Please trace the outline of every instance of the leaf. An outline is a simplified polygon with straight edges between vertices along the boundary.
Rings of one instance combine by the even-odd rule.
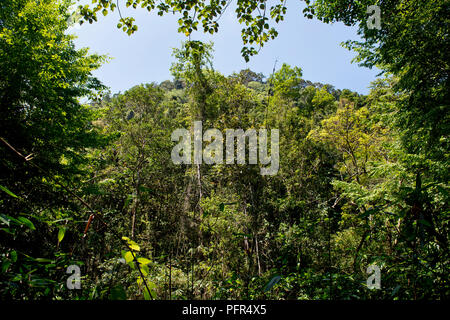
[[[0,221],[1,221],[8,226],[10,225],[9,220],[6,216],[2,215],[0,215]]]
[[[149,270],[148,265],[143,265],[140,267],[141,273],[142,271],[143,275],[147,276],[149,274]]]
[[[225,204],[223,203],[222,202],[219,206],[219,210],[223,212],[225,207]]]
[[[129,244],[130,248],[135,251],[140,251],[140,247],[135,243],[131,243],[133,244]]]
[[[236,237],[242,237],[246,238],[244,237],[251,238],[252,236],[250,234],[242,233],[233,232],[233,235]]]
[[[7,193],[8,194],[13,197],[18,198],[18,196],[13,193],[7,188],[1,185],[0,184],[0,189]]]
[[[151,300],[151,298],[155,299],[156,297],[156,291],[154,290],[156,287],[156,286],[153,282],[147,281],[147,285],[150,291],[150,293],[147,289],[144,284],[144,299],[147,300]]]
[[[16,219],[10,216],[6,215],[2,215],[3,217],[4,218],[19,225],[22,225],[23,223]],[[8,224],[9,226],[9,223]]]
[[[34,260],[38,262],[47,263],[51,263],[52,261],[52,260],[44,258],[35,258]]]
[[[281,277],[277,275],[278,276],[274,276],[267,284],[264,290],[265,292],[269,291],[272,287],[280,281]]]
[[[126,241],[128,242],[128,246],[133,250],[136,251],[140,251],[140,249],[139,245],[135,242],[131,240]]]
[[[17,253],[14,249],[12,252],[11,250],[11,260],[12,262],[16,262],[17,260]]]
[[[30,220],[26,218],[21,216],[21,217],[18,218],[18,220],[28,227],[33,230],[37,230],[36,229],[34,225]]]
[[[151,260],[150,260],[146,258],[140,257],[138,258],[137,259],[137,260],[140,264],[145,265],[149,264],[150,262],[151,264]]]
[[[423,219],[419,219],[421,220],[418,220],[418,222],[426,226],[431,227],[432,227],[431,223],[428,221]]]
[[[6,272],[9,267],[11,264],[11,262],[9,261],[3,261],[2,266],[2,273]]]
[[[133,261],[133,256],[131,252],[130,251],[126,251],[128,252],[125,252],[122,254],[125,260],[125,261],[127,264]]]
[[[145,287],[144,289],[144,299],[147,300],[151,300],[150,297],[150,295],[147,289]]]
[[[133,199],[134,198],[133,194],[129,194],[126,199],[124,205],[124,207],[128,207],[128,206]]]
[[[15,235],[15,231],[14,229],[10,230],[9,228],[1,228],[0,230],[1,230],[5,232],[14,236]]]
[[[135,251],[140,251],[140,248],[138,244],[130,239],[130,238],[124,236],[123,238],[122,236],[122,240],[123,240],[127,241],[127,243],[130,249],[134,250]]]
[[[71,220],[71,221],[75,220],[72,218],[62,218],[64,219],[50,220],[40,220],[42,221],[49,225],[51,225],[59,222]],[[32,217],[36,218],[37,220],[39,217],[33,215]],[[78,222],[77,220],[76,222]]]
[[[395,296],[401,287],[402,286],[398,285],[393,289],[392,295],[391,293],[391,296]]]
[[[58,243],[60,243],[63,239],[65,235],[66,229],[67,228],[62,227],[60,229],[59,227],[58,236]]]
[[[39,278],[34,278],[30,281],[30,285],[33,287],[39,287],[44,288],[49,286],[51,284],[56,282],[54,280]]]

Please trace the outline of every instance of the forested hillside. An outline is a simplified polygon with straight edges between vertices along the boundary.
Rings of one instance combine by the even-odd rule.
[[[408,39],[402,34],[403,43],[394,43],[384,32],[385,46],[373,52],[359,48],[360,59],[389,71],[373,83],[368,96],[303,79],[301,61],[298,66],[279,65],[273,73],[264,75],[248,69],[226,76],[214,69],[213,45],[195,41],[184,42],[173,54],[172,79],[138,85],[122,93],[111,93],[92,74],[107,58],[74,48],[73,36],[67,34],[69,2],[14,0],[0,3],[0,299],[148,299],[448,299],[450,294],[449,271],[449,183],[448,114],[449,100],[448,19],[449,5],[441,1],[434,7],[423,6],[419,19],[428,19],[414,53],[402,51]],[[172,140],[172,132],[183,127],[193,134],[194,121],[202,121],[204,131],[212,127],[225,134],[226,129],[279,129],[279,168],[275,175],[261,175],[262,164],[225,164],[174,164],[171,155],[177,142]],[[68,267],[73,265],[81,267],[81,289],[67,288]],[[367,288],[368,267],[375,265],[381,270],[381,289]],[[324,7],[327,1],[318,1],[315,14],[321,19],[336,19]]]

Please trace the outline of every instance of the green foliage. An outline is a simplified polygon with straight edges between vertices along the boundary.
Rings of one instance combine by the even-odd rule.
[[[61,294],[61,290],[65,285],[65,267],[76,262],[64,251],[74,244],[73,231],[66,235],[67,247],[61,248],[63,235],[61,222],[67,222],[75,217],[81,218],[82,212],[70,217],[77,205],[69,203],[65,192],[58,181],[65,180],[68,184],[77,183],[85,177],[84,165],[88,148],[98,147],[104,138],[99,135],[92,122],[97,115],[93,110],[78,101],[83,97],[95,97],[103,87],[91,74],[104,60],[103,56],[89,55],[87,49],[76,50],[72,41],[74,37],[66,35],[69,1],[11,1],[0,3],[0,71],[2,75],[0,82],[0,150],[2,154],[0,165],[0,181],[1,185],[0,206],[1,215],[0,250],[2,265],[0,297],[11,299],[49,298],[74,297],[66,290]],[[36,166],[30,166],[28,161],[32,161]]]
[[[128,7],[145,9],[149,12],[156,12],[159,16],[163,16],[169,13],[178,15],[178,32],[183,34],[187,37],[199,29],[202,29],[204,33],[214,34],[218,32],[219,28],[219,21],[221,17],[231,3],[231,0],[220,0],[207,2],[199,0],[190,1],[174,0],[170,0],[159,2],[152,0],[127,0],[125,4],[128,9]],[[236,17],[240,24],[246,25],[241,30],[241,36],[244,45],[241,52],[247,62],[250,56],[257,54],[258,50],[271,39],[277,38],[278,32],[270,24],[282,22],[287,11],[286,1],[282,0],[275,4],[270,5],[265,1],[258,1],[247,0],[243,1],[238,1],[235,11]],[[113,12],[117,7],[117,2],[110,0],[93,0],[91,5],[79,5],[79,11],[83,18],[80,22],[88,21],[90,24],[97,20],[97,15],[100,11],[105,16],[109,11]],[[134,18],[130,17],[122,17],[119,7],[120,20],[116,28],[121,29],[129,35],[133,34],[138,29]],[[304,1],[309,4],[308,0]]]
[[[0,101],[1,107],[0,146],[0,298],[5,299],[428,299],[448,299],[450,292],[448,238],[450,233],[447,123],[448,90],[446,37],[448,5],[441,0],[434,5],[401,1],[380,1],[383,10],[392,9],[392,15],[384,18],[382,31],[367,30],[365,7],[374,1],[313,1],[304,13],[327,22],[340,21],[359,25],[363,41],[355,45],[361,62],[392,72],[392,76],[375,81],[368,96],[303,79],[301,69],[284,64],[268,78],[247,69],[226,77],[213,69],[212,45],[190,40],[174,51],[173,80],[139,85],[119,94],[100,96],[103,86],[90,74],[105,58],[88,54],[87,49],[75,50],[71,36],[66,35],[69,2],[11,0],[0,4]],[[177,128],[192,128],[193,120],[201,120],[205,128],[276,128],[280,130],[280,169],[276,176],[260,176],[259,165],[174,165],[171,160],[171,133]],[[127,1],[126,6],[141,6],[164,14],[172,10],[181,15],[179,31],[190,35],[201,22],[205,32],[218,32],[216,20],[230,2],[174,1],[157,2]],[[279,22],[287,11],[284,2],[266,8],[266,1],[238,1],[236,15],[246,26],[242,31],[245,58],[277,33],[268,25],[270,18]],[[96,21],[96,13],[117,9],[116,3],[106,0],[81,9],[86,20]],[[82,266],[82,290],[67,290],[66,285],[68,265]],[[377,264],[382,271],[382,290],[367,289],[367,266]],[[132,18],[121,18],[119,27],[130,34],[136,30]],[[91,97],[89,107],[78,102],[85,96]]]

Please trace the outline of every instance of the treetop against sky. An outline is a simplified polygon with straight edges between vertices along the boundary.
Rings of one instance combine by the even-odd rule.
[[[100,11],[94,24],[85,23],[71,31],[78,36],[76,43],[78,47],[89,47],[96,52],[109,54],[113,59],[102,67],[95,74],[115,91],[123,91],[136,84],[154,81],[160,82],[171,78],[169,67],[173,61],[172,48],[179,47],[181,42],[188,39],[214,42],[214,67],[225,75],[248,68],[267,76],[271,74],[276,60],[278,68],[284,63],[301,66],[305,78],[314,82],[328,83],[339,89],[347,88],[362,93],[368,93],[370,83],[380,71],[376,69],[361,68],[351,62],[355,55],[340,45],[343,41],[360,39],[356,32],[356,28],[346,26],[342,23],[325,24],[315,19],[307,19],[302,12],[305,8],[305,2],[290,2],[283,21],[274,22],[274,26],[278,32],[278,36],[265,44],[258,54],[252,56],[247,63],[240,53],[243,45],[241,28],[246,24],[239,24],[235,11],[238,7],[235,1],[231,2],[218,20],[219,28],[216,34],[204,33],[201,26],[187,37],[184,32],[179,32],[179,15],[169,13],[160,18],[156,11],[149,12],[139,7],[135,10],[131,4],[128,8],[125,1],[118,1],[122,17],[133,17],[138,30],[130,36],[117,27],[120,17],[117,7],[105,16]],[[96,6],[89,1],[80,1],[76,4]]]

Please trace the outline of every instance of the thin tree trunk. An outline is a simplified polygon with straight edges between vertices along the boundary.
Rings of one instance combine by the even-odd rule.
[[[255,237],[255,243],[256,253],[258,269],[258,275],[261,276],[261,268],[259,254],[258,239],[256,235]]]
[[[132,215],[131,237],[132,238],[134,238],[135,230],[136,219],[136,215],[138,203],[140,199],[140,183],[141,185],[140,176],[140,168],[137,172],[137,177],[135,191],[136,192],[136,196],[133,202]]]

